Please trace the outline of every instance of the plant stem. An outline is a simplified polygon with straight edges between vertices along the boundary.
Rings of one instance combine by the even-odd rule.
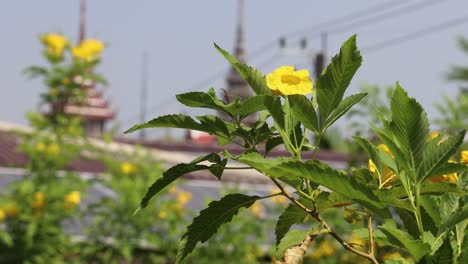
[[[367,216],[368,224],[369,240],[369,246],[370,250],[369,254],[373,256],[375,256],[375,247],[373,235],[372,218],[371,214],[368,211]]]
[[[274,178],[270,178],[286,197],[299,207],[302,209],[318,221],[322,225],[323,229],[333,237],[347,250],[362,257],[367,259],[373,263],[378,264],[378,262],[373,254],[363,252],[355,248],[349,243],[345,241],[322,219],[319,214],[316,210],[312,210],[308,208],[302,204],[286,191],[284,187]]]

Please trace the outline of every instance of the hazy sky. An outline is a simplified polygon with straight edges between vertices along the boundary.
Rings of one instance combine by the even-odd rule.
[[[118,114],[117,119],[124,129],[138,122],[142,53],[147,50],[150,55],[148,109],[148,119],[163,114],[187,111],[174,99],[173,94],[199,89],[208,90],[210,83],[195,87],[195,85],[219,72],[223,72],[212,84],[217,88],[225,87],[223,80],[227,63],[217,53],[212,44],[216,42],[227,50],[233,50],[237,0],[181,1],[168,1],[146,0],[132,1],[88,0],[87,36],[99,38],[109,44],[103,55],[103,62],[97,70],[107,78],[111,85],[104,91]],[[305,30],[288,38],[288,43],[293,48],[301,37],[310,38],[309,47],[315,50],[320,48],[320,31],[337,32],[328,34],[328,57],[336,53],[341,43],[354,33],[358,33],[358,46],[364,48],[464,16],[464,22],[410,41],[380,49],[362,51],[364,61],[353,82],[350,92],[357,91],[360,83],[367,82],[384,86],[394,84],[397,80],[428,109],[430,119],[437,115],[432,103],[440,100],[442,94],[454,94],[458,86],[446,82],[443,77],[450,65],[457,64],[468,65],[468,57],[457,49],[456,36],[461,35],[468,36],[468,0],[442,0],[430,5],[431,0],[394,1],[395,7],[384,7],[361,15],[361,21],[369,16],[382,17],[365,23],[355,19],[316,30]],[[45,89],[39,80],[28,80],[21,72],[28,65],[45,63],[40,55],[41,47],[37,39],[39,33],[58,31],[76,40],[78,25],[78,0],[4,1],[0,9],[0,90],[0,120],[25,124],[25,112],[36,108],[39,93]],[[280,52],[275,42],[279,36],[309,28],[314,25],[390,2],[371,0],[316,1],[308,0],[246,0],[245,21],[245,35],[248,62],[266,73],[283,64],[289,64],[305,67],[310,67],[310,58],[306,56],[291,56]],[[248,54],[272,42],[263,54]],[[401,11],[383,15],[393,9],[401,9]],[[418,7],[424,2],[429,3],[425,8]]]

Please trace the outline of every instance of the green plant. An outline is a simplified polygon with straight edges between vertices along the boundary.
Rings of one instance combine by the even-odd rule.
[[[218,99],[213,89],[207,92],[194,92],[177,95],[177,99],[186,106],[213,109],[225,113],[233,121],[225,121],[213,115],[196,116],[197,120],[185,115],[170,115],[158,117],[148,122],[134,126],[126,133],[146,128],[159,127],[173,127],[203,131],[217,136],[219,145],[231,143],[242,145],[244,152],[236,156],[226,151],[200,157],[189,163],[179,164],[164,172],[162,177],[152,184],[140,204],[140,208],[145,208],[152,197],[185,173],[202,170],[207,170],[217,178],[221,178],[225,169],[254,169],[260,172],[278,187],[277,193],[265,196],[256,196],[234,193],[212,202],[189,225],[179,244],[177,262],[184,260],[193,250],[199,242],[207,242],[222,225],[236,219],[239,209],[251,207],[257,201],[280,196],[286,196],[291,203],[278,219],[276,230],[277,253],[284,258],[277,263],[301,263],[307,249],[313,240],[325,234],[335,240],[345,249],[373,263],[380,263],[375,251],[375,241],[404,250],[415,262],[426,263],[446,259],[448,264],[453,260],[463,258],[462,252],[454,253],[452,243],[461,246],[465,231],[455,226],[466,222],[467,207],[463,202],[466,198],[466,187],[463,180],[455,184],[443,181],[440,175],[463,173],[468,169],[466,165],[448,162],[463,140],[465,130],[449,137],[439,144],[440,139],[428,140],[429,124],[423,108],[397,84],[390,103],[390,119],[382,119],[383,127],[373,129],[389,151],[385,151],[362,138],[355,138],[372,160],[368,168],[356,169],[348,173],[334,169],[328,165],[315,159],[321,139],[330,126],[367,94],[363,93],[344,97],[345,91],[362,61],[354,36],[343,44],[340,51],[316,81],[312,98],[304,96],[311,91],[305,71],[294,72],[283,68],[266,77],[254,68],[241,63],[227,52],[215,45],[216,49],[225,57],[249,84],[256,94],[242,102],[239,98],[227,104]],[[352,219],[365,216],[362,225],[367,231],[366,242],[360,246],[345,241],[345,237],[331,226],[323,213],[334,207],[350,207]],[[269,151],[279,145],[284,145],[291,157],[268,158]],[[261,111],[258,121],[249,126],[242,123],[243,118],[256,111]],[[302,222],[308,218],[310,226],[305,230],[290,229],[293,224]],[[228,159],[243,163],[248,167],[233,167],[227,165]],[[313,133],[317,140],[313,147],[306,138],[307,133]],[[460,212],[439,214],[442,207]],[[383,181],[384,173],[394,174],[391,181]],[[442,197],[451,194],[458,203],[453,203]],[[303,160],[303,152],[312,152],[309,160]],[[375,226],[375,218],[382,224]],[[322,186],[333,192],[324,191]],[[355,203],[360,207],[352,209]]]

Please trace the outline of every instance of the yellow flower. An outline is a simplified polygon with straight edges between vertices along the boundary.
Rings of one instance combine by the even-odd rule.
[[[271,73],[269,73],[266,77],[267,86],[272,90],[273,94],[278,95],[290,95],[299,94],[303,95],[308,94],[312,92],[312,80],[310,79],[308,70],[304,69],[303,70],[295,71],[293,66],[283,66],[276,69]]]
[[[4,209],[0,209],[0,223],[2,223],[6,217],[6,215],[4,211],[2,210]]]
[[[160,219],[166,219],[168,215],[166,211],[159,211],[158,216]]]
[[[50,54],[60,57],[63,55],[63,51],[67,44],[68,44],[68,40],[63,36],[59,34],[49,33],[48,33],[41,36],[41,41],[46,45],[47,51]]]
[[[68,78],[64,78],[62,81],[62,84],[66,86],[66,85],[70,84],[70,80]]]
[[[265,215],[265,209],[261,203],[257,202],[255,202],[249,209],[255,216],[259,218],[263,218]]]
[[[397,180],[397,176],[386,166],[384,164],[382,171],[382,173],[379,178],[379,173],[375,164],[371,159],[369,159],[368,164],[368,168],[374,176],[375,177],[380,179],[384,187],[386,187],[390,186],[393,182]],[[389,149],[385,144],[381,144],[377,146],[377,147],[382,150],[388,154],[393,158],[394,158],[394,156]]]
[[[44,208],[45,204],[45,196],[43,192],[36,192],[34,196],[34,198],[32,202],[31,207],[34,209],[40,209]]]
[[[192,198],[192,194],[190,192],[182,191],[177,196],[177,200],[179,204],[183,206],[187,204],[191,199]]]
[[[333,255],[336,251],[336,249],[329,237],[327,237],[323,239],[321,243],[316,245],[310,255],[310,258],[315,259],[319,259],[324,257]]]
[[[120,167],[122,173],[127,174],[131,174],[135,172],[136,171],[136,167],[132,164],[128,162],[123,162]]]
[[[15,205],[11,205],[9,206],[5,209],[6,216],[7,215],[9,217],[15,217],[20,214],[20,209]]]
[[[431,141],[438,137],[440,134],[438,131],[434,131],[436,132],[433,132],[429,135],[427,140],[430,141]]]
[[[448,181],[448,182],[456,184],[458,181],[458,177],[457,173],[449,173],[451,174],[447,174],[439,176],[432,178],[431,178],[428,180],[434,183],[444,181]],[[453,160],[449,160],[449,163],[457,163]]]
[[[288,203],[288,202],[287,198],[282,195],[279,195],[271,197],[271,202],[276,204],[287,205]],[[278,193],[278,192],[276,189],[272,189],[270,193],[272,195]]]
[[[56,156],[60,153],[60,149],[59,145],[53,142],[54,143],[49,144],[47,148],[47,154],[51,156]]]
[[[40,142],[36,144],[35,149],[37,152],[41,152],[45,151],[46,147],[42,142]]]
[[[58,88],[54,88],[50,89],[50,92],[49,92],[52,97],[57,97],[59,93],[59,92]]]
[[[77,191],[73,191],[66,195],[64,199],[67,204],[75,205],[79,205],[80,203],[80,192]]]
[[[77,46],[72,48],[72,53],[73,57],[84,60],[84,61],[88,62],[98,57],[104,48],[104,44],[98,40],[94,39],[89,39],[84,41]]]
[[[393,252],[389,253],[385,253],[382,257],[382,260],[387,261],[385,260],[397,259],[402,258],[401,254],[398,252]]]
[[[460,163],[464,164],[468,163],[468,150],[463,150],[462,152],[461,150],[460,159]]]

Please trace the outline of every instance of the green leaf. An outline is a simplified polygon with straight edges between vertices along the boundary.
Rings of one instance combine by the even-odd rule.
[[[335,56],[316,82],[317,100],[320,110],[320,114],[323,120],[327,120],[331,112],[339,105],[350,82],[356,72],[360,66],[362,61],[362,58],[356,44],[356,35],[354,35],[343,44],[338,55]]]
[[[219,178],[221,177],[222,173],[227,162],[227,160],[222,160],[220,156],[214,153],[210,153],[210,154],[196,158],[192,162],[188,163],[181,163],[174,166],[169,169],[163,173],[162,177],[157,180],[150,186],[145,195],[140,203],[140,207],[136,210],[135,214],[141,209],[145,208],[148,204],[151,198],[161,191],[164,188],[180,177],[187,173],[202,170],[208,170],[214,175]],[[203,165],[197,164],[204,161],[208,161],[214,163],[213,165]]]
[[[399,84],[397,83],[395,91],[391,99],[391,106],[392,120],[390,124],[390,128],[395,136],[401,150],[402,150],[404,157],[395,156],[399,164],[399,159],[406,162],[409,161],[411,168],[407,168],[407,174],[411,171],[415,172],[423,160],[423,155],[429,132],[429,125],[426,113],[418,102],[413,98],[409,98],[407,94]],[[419,180],[421,179],[413,179],[413,181]]]
[[[208,93],[200,92],[192,92],[176,95],[177,100],[183,104],[187,106],[192,107],[206,108],[215,110],[223,112],[231,116],[235,115],[234,111],[236,101],[229,104],[226,104],[222,101],[218,99],[215,92],[213,88],[209,89]]]
[[[241,208],[247,208],[262,197],[257,196],[248,196],[241,194],[229,194],[218,201],[214,201],[209,204],[208,207],[200,212],[199,216],[195,217],[192,224],[188,226],[186,232],[183,236],[179,245],[176,261],[176,263],[180,263],[186,256],[192,252],[198,242],[205,242],[216,233],[219,227],[223,224],[231,221]]]
[[[294,116],[296,118],[308,129],[316,133],[319,131],[317,114],[312,104],[312,102],[302,95],[291,95],[287,97]]]
[[[276,147],[282,144],[283,144],[283,142],[282,138],[278,136],[279,137],[273,137],[268,139],[265,145],[265,156],[268,155],[269,152]]]
[[[327,119],[323,124],[322,133],[336,121],[342,116],[350,110],[352,106],[356,104],[361,100],[368,94],[366,93],[358,93],[360,94],[355,94],[348,97],[342,100],[336,108],[336,109],[332,110],[332,111]]]
[[[354,202],[350,199],[349,198],[339,194],[335,192],[327,193],[329,192],[321,192],[316,199],[316,209],[317,211],[322,212],[328,209],[333,208],[339,208],[348,206],[354,204]]]
[[[430,252],[431,248],[428,244],[424,243],[420,240],[415,240],[411,235],[396,227],[395,224],[389,221],[387,221],[379,227],[386,236],[388,240],[391,244],[406,250],[414,257],[417,262],[420,259],[425,255]]]
[[[283,157],[271,159],[266,159],[262,157],[259,153],[253,152],[245,153],[236,158],[239,161],[251,166],[261,172],[269,176],[271,175],[269,173],[271,169],[273,167],[292,160],[292,158],[287,158]],[[300,186],[302,182],[299,177],[295,178],[279,175],[275,177],[286,183],[294,187]]]
[[[434,255],[427,255],[417,264],[450,264],[454,263],[453,260],[453,251],[449,239],[445,239],[441,247],[436,251]]]
[[[457,149],[463,142],[466,130],[463,131],[454,136],[448,138],[439,144],[437,139],[427,143],[425,149],[424,148],[423,161],[419,169],[420,180],[421,182],[425,180],[436,172],[445,165],[451,156],[455,153]]]
[[[384,217],[388,217],[389,213],[385,208],[385,204],[379,202],[378,197],[370,190],[368,186],[363,186],[360,182],[354,181],[349,177],[343,173],[332,168],[325,164],[318,161],[308,161],[304,162],[300,161],[287,161],[271,167],[266,167],[262,171],[273,177],[277,178],[282,177],[286,182],[291,180],[306,179],[314,183],[325,187],[351,199],[356,202],[360,203]]]
[[[275,233],[276,235],[276,245],[279,245],[281,240],[294,224],[299,224],[303,223],[308,215],[305,211],[296,205],[291,203],[284,211],[280,216],[276,225]],[[299,203],[300,202],[306,206],[306,207],[310,208],[313,206],[310,200],[300,199]]]
[[[201,122],[201,126],[203,126],[205,130],[209,132],[226,138],[230,138],[231,137],[230,132],[224,121],[222,121],[219,117],[211,115],[206,115],[202,116],[197,116],[196,118]]]
[[[285,130],[285,126],[284,113],[282,108],[281,101],[280,97],[273,96],[269,96],[265,98],[265,105],[266,107],[273,119],[280,129]]]
[[[239,108],[238,113],[239,115],[244,116],[248,115],[248,114],[260,111],[265,110],[267,109],[264,102],[266,97],[265,95],[255,95],[257,96],[252,96],[248,97],[245,101],[242,102]]]
[[[167,115],[158,117],[148,122],[140,124],[135,125],[123,133],[130,133],[141,129],[148,128],[162,127],[175,128],[191,129],[200,131],[209,132],[205,127],[198,123],[190,117],[182,114],[176,115]]]
[[[279,260],[283,257],[286,250],[291,247],[301,244],[304,239],[305,239],[307,234],[308,233],[303,230],[299,230],[295,229],[287,232],[286,234],[281,240],[277,247],[276,252],[276,256]]]
[[[454,173],[463,173],[468,171],[468,165],[464,164],[454,163],[449,162],[444,164],[440,167],[428,174],[426,179],[431,179],[431,178],[449,174]]]
[[[439,230],[438,236],[439,235],[451,229],[457,224],[462,221],[468,218],[468,204],[465,204],[460,210],[454,213],[448,218],[443,221]]]
[[[241,63],[232,55],[228,52],[219,47],[215,42],[214,45],[218,52],[228,61],[232,64],[232,65],[247,82],[257,95],[272,95],[271,91],[268,87],[264,75],[260,71],[245,64]]]

